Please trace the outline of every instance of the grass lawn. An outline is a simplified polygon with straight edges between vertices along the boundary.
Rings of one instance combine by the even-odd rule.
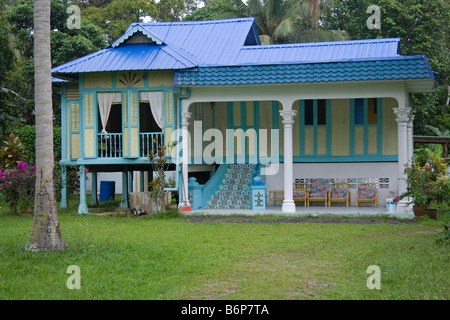
[[[75,201],[69,209],[59,210],[59,218],[63,237],[69,248],[63,252],[45,253],[24,252],[32,224],[32,217],[13,216],[4,208],[0,210],[0,299],[171,299],[237,299],[241,300],[264,299],[286,300],[295,299],[450,299],[449,245],[435,243],[442,235],[442,220],[435,221],[426,219],[417,224],[405,223],[390,224],[386,219],[373,218],[370,224],[340,223],[319,223],[320,216],[303,223],[273,223],[270,217],[251,217],[252,223],[239,223],[239,218],[232,223],[224,221],[194,222],[186,217],[154,217],[77,215]],[[381,267],[381,289],[370,290],[366,285],[368,276],[367,269],[371,264]],[[69,290],[66,285],[69,276],[66,272],[70,264],[79,266],[81,274],[81,289]],[[349,218],[335,218],[343,222]]]

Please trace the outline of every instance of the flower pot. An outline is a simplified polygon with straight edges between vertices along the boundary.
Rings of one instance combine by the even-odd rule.
[[[20,211],[21,212],[21,216],[33,216],[34,211],[34,207],[22,207]]]
[[[430,218],[432,219],[437,220],[437,216],[438,210],[437,208],[426,208],[425,211],[425,215],[426,215]]]
[[[425,206],[421,205],[414,205],[413,207],[413,211],[416,218],[423,218],[425,213]]]

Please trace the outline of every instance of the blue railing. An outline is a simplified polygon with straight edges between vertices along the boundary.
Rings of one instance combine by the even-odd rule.
[[[145,133],[140,133],[140,156],[143,157],[147,157],[153,152],[155,155],[157,152],[158,146],[163,146],[164,144],[164,136],[162,132],[147,132]]]
[[[98,157],[105,158],[105,157],[110,158],[114,158],[123,157],[122,138],[122,133],[98,133]]]

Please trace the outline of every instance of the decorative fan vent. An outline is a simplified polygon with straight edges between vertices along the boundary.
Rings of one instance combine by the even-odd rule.
[[[144,80],[144,78],[142,74],[134,72],[127,72],[129,73],[125,73],[121,74],[118,80],[123,86],[128,87],[132,87],[136,85],[140,82]]]

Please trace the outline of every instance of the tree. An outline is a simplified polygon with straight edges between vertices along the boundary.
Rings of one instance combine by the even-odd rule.
[[[449,1],[435,0],[335,0],[335,8],[332,16],[327,21],[328,27],[348,30],[352,39],[389,38],[401,38],[401,55],[426,55],[439,84],[434,93],[427,93],[413,94],[412,103],[415,116],[414,123],[414,133],[420,135],[427,135],[432,132],[425,126],[431,124],[443,131],[450,128],[450,108],[447,103],[448,89],[450,82],[450,34],[449,30],[450,14],[450,6]],[[381,29],[368,29],[366,22],[370,15],[366,9],[371,5],[377,5],[381,12]]]
[[[29,240],[26,249],[32,251],[63,250],[67,246],[63,239],[62,239],[57,215],[55,193],[53,178],[53,172],[54,168],[53,159],[52,96],[50,42],[50,0],[34,0],[34,43],[35,89],[36,139],[36,172],[35,203],[33,224]]]
[[[319,5],[322,1],[310,0],[249,0],[247,5],[241,0],[216,0],[187,16],[185,20],[205,20],[231,18],[246,17],[254,17],[260,36],[261,44],[302,42],[343,40],[349,38],[345,31],[325,30],[319,25],[320,15]],[[324,8],[327,8],[326,1],[323,1]],[[327,15],[326,9],[321,16]]]
[[[153,1],[141,0],[114,0],[103,6],[98,7],[94,6],[88,7],[82,11],[82,17],[101,28],[108,38],[108,41],[111,43],[121,36],[127,30],[131,23],[135,22],[139,22],[143,20],[143,18],[150,16],[155,17],[157,14],[156,7]]]
[[[34,28],[33,15],[33,0],[16,0],[6,7],[4,15],[10,26],[9,30],[10,44],[14,50],[16,62],[9,73],[5,86],[17,93],[22,99],[15,102],[17,114],[26,121],[26,125],[34,125],[34,75],[33,52],[33,33]],[[67,0],[51,0],[51,42],[52,66],[57,66],[105,48],[108,44],[101,29],[89,22],[82,19],[80,29],[69,29],[67,22],[68,17],[67,8],[71,2]],[[55,92],[53,101],[55,120],[59,120],[59,107],[60,99],[59,92]]]

